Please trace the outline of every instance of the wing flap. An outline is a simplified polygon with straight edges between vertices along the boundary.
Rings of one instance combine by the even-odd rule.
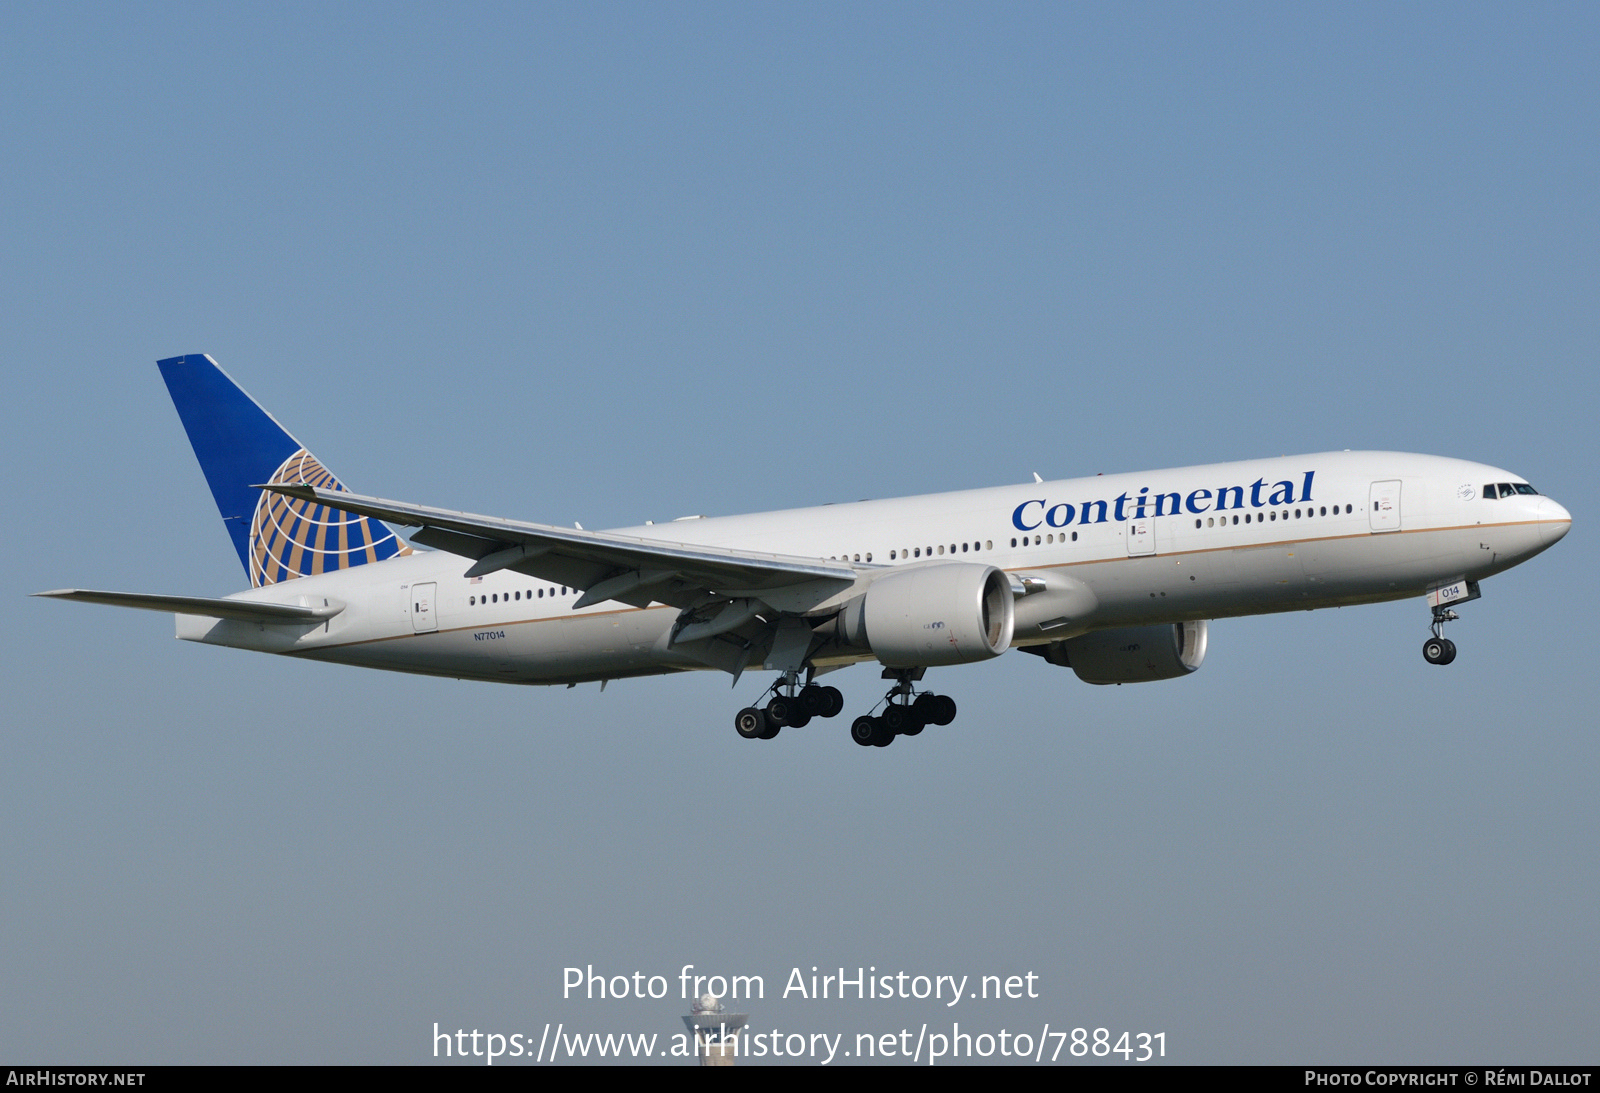
[[[425,527],[411,536],[411,542],[468,558],[481,559],[501,549],[504,545],[496,540],[430,527]]]

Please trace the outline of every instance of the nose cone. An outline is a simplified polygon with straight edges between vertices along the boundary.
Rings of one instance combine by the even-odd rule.
[[[1551,545],[1565,536],[1571,527],[1571,515],[1563,506],[1547,497],[1539,499],[1538,516],[1541,522],[1541,533],[1546,546]]]

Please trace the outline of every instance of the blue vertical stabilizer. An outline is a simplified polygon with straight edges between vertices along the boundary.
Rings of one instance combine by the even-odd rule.
[[[305,483],[342,492],[345,487],[205,354],[190,354],[157,362],[233,542],[254,587],[380,560],[410,551],[383,522],[252,488],[265,483]]]

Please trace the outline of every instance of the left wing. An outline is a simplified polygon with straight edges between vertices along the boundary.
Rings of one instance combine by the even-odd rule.
[[[304,485],[273,484],[258,488],[401,525],[421,528],[411,541],[474,560],[463,576],[478,577],[504,568],[584,591],[574,609],[613,599],[641,608],[656,601],[687,609],[719,601],[777,598],[771,593],[804,585],[814,586],[819,601],[856,583],[859,571],[848,563],[697,545],[536,524],[427,507]]]
[[[255,622],[320,622],[339,614],[345,607],[341,605],[310,606],[229,598],[174,596],[77,589],[61,589],[32,594],[37,596],[114,606],[166,612],[177,614]]]

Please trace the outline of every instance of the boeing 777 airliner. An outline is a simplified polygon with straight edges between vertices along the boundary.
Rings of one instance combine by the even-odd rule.
[[[1432,613],[1424,658],[1442,666],[1457,655],[1442,629],[1457,605],[1480,596],[1480,581],[1535,556],[1568,533],[1571,515],[1514,473],[1463,460],[1389,452],[1338,452],[1030,484],[595,532],[488,517],[353,494],[204,354],[158,362],[252,588],[224,599],[64,589],[43,596],[174,612],[181,639],[397,671],[526,684],[566,684],[692,670],[777,672],[763,699],[734,719],[740,736],[764,739],[843,709],[841,692],[815,680],[832,669],[875,659],[892,685],[880,704],[850,727],[856,743],[879,747],[955,718],[954,701],[916,688],[926,669],[991,659],[1014,647],[1099,685],[1184,677],[1203,663],[1208,619],[1425,597]],[[407,545],[389,525],[416,528]]]

